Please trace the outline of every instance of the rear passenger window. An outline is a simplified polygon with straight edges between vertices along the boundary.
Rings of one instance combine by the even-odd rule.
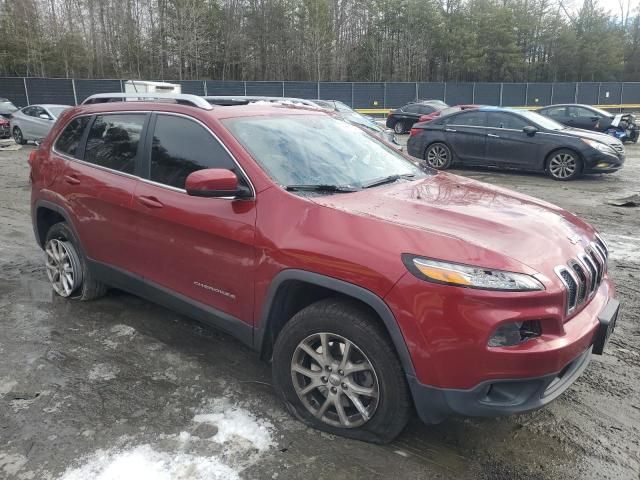
[[[487,114],[487,123],[488,127],[495,128],[499,128],[517,130],[522,130],[524,127],[529,126],[529,123],[522,119],[514,115],[508,113],[498,112],[491,112]]]
[[[73,119],[65,128],[58,138],[55,145],[55,149],[60,152],[68,155],[76,157],[80,155],[78,149],[85,129],[89,121],[90,117],[88,116],[84,116]]]
[[[178,188],[184,188],[187,176],[194,171],[210,168],[219,168],[236,170],[236,164],[224,148],[204,127],[193,121],[180,117],[164,115],[157,115],[152,145],[150,176],[152,181]]]
[[[451,125],[470,126],[486,126],[486,116],[484,112],[479,112],[469,111],[467,112],[463,112],[451,118],[448,123]]]
[[[84,159],[87,162],[125,173],[133,174],[135,170],[135,163],[141,134],[145,120],[147,114],[114,114],[97,116],[89,132]]]

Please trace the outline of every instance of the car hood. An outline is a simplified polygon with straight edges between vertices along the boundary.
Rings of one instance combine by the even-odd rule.
[[[602,133],[586,130],[575,128],[568,128],[561,131],[560,133],[578,137],[585,138],[601,142],[607,144],[612,144],[619,143],[619,141],[613,137],[609,135]]]
[[[595,235],[594,229],[576,216],[556,206],[513,191],[445,173],[439,173],[418,181],[400,182],[387,186],[377,187],[350,194],[340,194],[312,198],[316,203],[356,215],[384,221],[380,228],[396,227],[398,248],[410,253],[493,268],[515,268],[522,265],[521,271],[528,273],[540,272],[550,275],[556,265],[563,264],[583,250]],[[395,248],[386,244],[380,248]],[[422,234],[416,237],[416,230]]]

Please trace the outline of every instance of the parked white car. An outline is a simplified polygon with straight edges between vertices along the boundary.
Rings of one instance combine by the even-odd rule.
[[[30,141],[38,142],[45,137],[63,111],[71,107],[67,105],[43,104],[41,105],[30,105],[12,113],[10,120],[10,128],[15,142],[22,145]]]

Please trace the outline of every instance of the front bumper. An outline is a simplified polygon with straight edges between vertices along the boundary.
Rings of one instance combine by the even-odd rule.
[[[557,398],[580,376],[591,360],[591,346],[559,371],[539,377],[523,379],[502,379],[485,381],[473,388],[465,390],[439,388],[421,384],[415,377],[408,377],[410,387],[417,411],[422,421],[429,424],[438,423],[453,414],[469,416],[494,416],[523,413],[540,408]]]
[[[595,150],[588,155],[585,155],[585,161],[583,173],[612,173],[620,170],[623,166],[625,161],[625,157],[624,153],[620,153],[615,156],[606,154]]]

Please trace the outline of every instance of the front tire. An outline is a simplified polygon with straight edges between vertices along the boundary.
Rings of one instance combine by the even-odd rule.
[[[387,335],[370,312],[353,302],[331,298],[313,304],[298,312],[282,329],[274,346],[272,375],[275,390],[292,414],[309,426],[334,434],[375,443],[389,443],[404,429],[411,411],[411,402],[405,376],[394,349]]]
[[[562,149],[551,153],[547,161],[547,174],[553,179],[559,181],[570,181],[580,176],[582,169],[582,161],[576,152],[568,149]]]
[[[427,165],[438,170],[444,170],[449,168],[452,164],[452,153],[450,149],[446,144],[439,142],[435,142],[427,147],[425,151],[424,158]]]
[[[27,143],[22,133],[20,128],[16,126],[16,127],[13,128],[13,136],[15,143],[20,145],[24,145]]]
[[[106,293],[108,287],[93,278],[79,244],[72,231],[64,221],[52,226],[47,233],[44,246],[47,275],[55,293],[64,298],[71,298],[83,301],[93,300],[102,296]]]

